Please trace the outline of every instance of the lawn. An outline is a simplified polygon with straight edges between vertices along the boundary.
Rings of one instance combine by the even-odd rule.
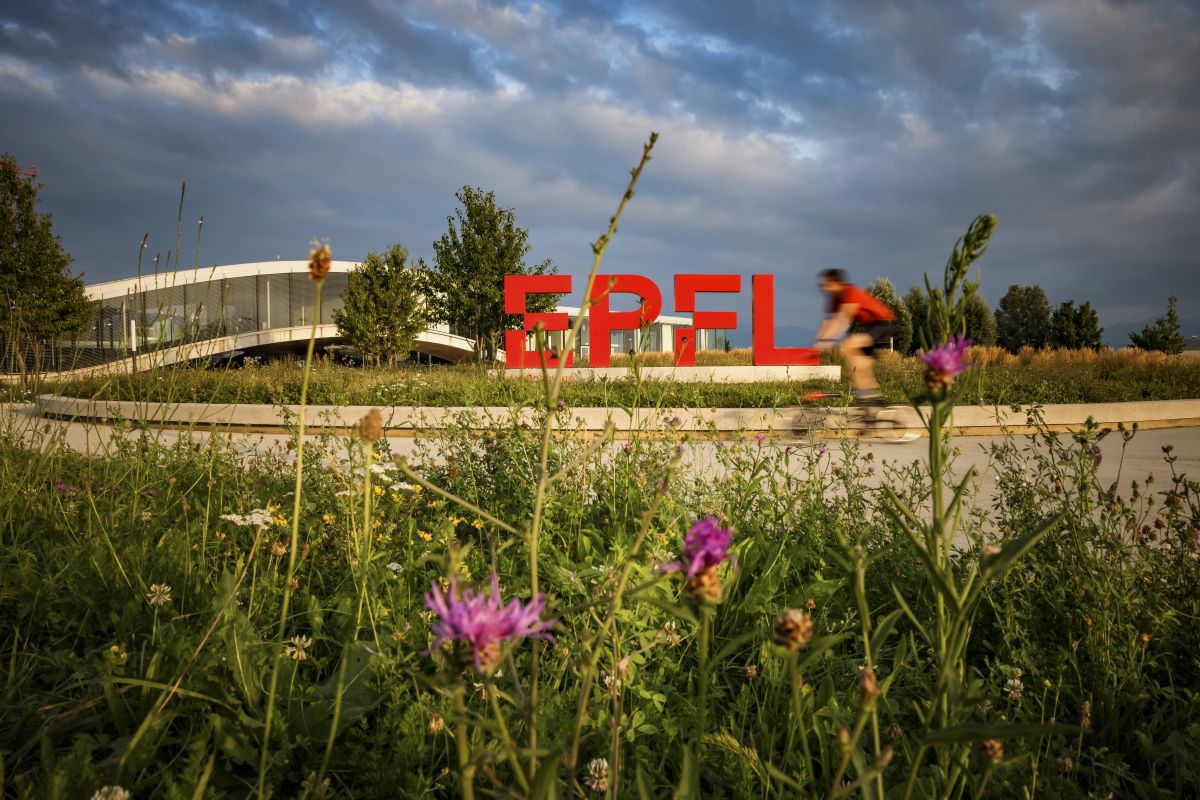
[[[1080,403],[1200,398],[1200,359],[1139,351],[1024,351],[1014,356],[998,348],[974,348],[972,357],[979,365],[965,376],[960,402],[985,404]],[[537,404],[543,389],[539,378],[511,378],[477,367],[410,367],[391,369],[345,367],[322,360],[314,364],[309,385],[309,401],[316,404],[343,405],[502,406]],[[128,376],[88,379],[44,386],[44,391],[88,397],[189,402],[293,404],[299,401],[303,370],[296,363],[277,362],[240,369],[161,369]],[[578,379],[564,383],[561,397],[570,406],[717,407],[784,407],[798,404],[806,391],[849,391],[846,383],[769,381],[741,384],[698,384],[666,380]],[[904,403],[909,393],[920,392],[925,365],[917,356],[901,357],[886,352],[879,360],[878,377],[887,402]],[[748,351],[702,354],[701,364],[748,364]],[[649,367],[668,363],[666,357],[645,357],[640,362]],[[614,359],[615,367],[629,364],[628,355]]]

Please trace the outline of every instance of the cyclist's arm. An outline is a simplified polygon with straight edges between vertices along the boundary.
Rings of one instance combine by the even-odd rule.
[[[849,328],[859,307],[857,303],[845,303],[840,306],[837,311],[827,317],[819,328],[816,336],[818,348],[823,345],[827,346],[843,335]]]

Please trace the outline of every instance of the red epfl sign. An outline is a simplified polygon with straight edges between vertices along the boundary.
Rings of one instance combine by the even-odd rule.
[[[611,331],[644,329],[658,319],[663,307],[662,294],[657,284],[647,277],[634,274],[597,275],[589,299],[589,360],[592,367],[610,367]],[[522,329],[505,332],[506,368],[540,368],[544,359],[548,367],[558,366],[557,350],[530,351],[526,349],[526,336],[540,321],[545,331],[566,331],[571,323],[567,313],[526,313],[526,296],[532,294],[565,294],[572,290],[571,275],[516,275],[505,278],[505,313],[522,315],[524,322]],[[700,293],[736,294],[742,291],[742,276],[738,274],[676,274],[674,278],[675,312],[692,314],[693,326],[674,329],[674,361],[677,366],[695,366],[695,330],[731,330],[738,326],[738,314],[734,311],[696,311],[696,296]],[[758,274],[751,278],[753,364],[765,366],[798,366],[818,364],[818,352],[813,348],[775,347],[774,275]],[[611,311],[610,300],[613,293],[633,294],[641,299],[640,308],[633,311]],[[566,366],[571,366],[573,353],[565,352]]]

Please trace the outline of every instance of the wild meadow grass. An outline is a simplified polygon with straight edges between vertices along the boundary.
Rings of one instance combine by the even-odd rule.
[[[4,615],[0,761],[5,796],[24,798],[463,797],[1194,798],[1200,778],[1200,485],[1175,471],[1171,451],[1155,476],[1127,476],[1109,487],[1096,481],[1099,439],[1137,435],[1124,430],[1005,437],[991,452],[998,490],[983,497],[970,470],[956,479],[945,421],[968,380],[958,351],[942,348],[917,389],[929,406],[929,455],[923,463],[880,467],[852,441],[778,447],[764,441],[706,443],[696,438],[581,441],[551,424],[498,426],[481,432],[469,418],[404,458],[394,455],[373,413],[351,437],[294,435],[285,445],[263,451],[230,436],[182,432],[176,441],[133,422],[105,453],[81,454],[62,445],[54,429],[8,417],[0,443],[0,614]],[[935,303],[955,330],[968,266],[983,252],[994,221],[981,217],[955,249]],[[569,412],[556,375],[537,404],[543,421]],[[685,467],[688,449],[701,444],[715,452],[715,473]],[[620,215],[596,244],[596,267]]]
[[[322,439],[306,455],[297,565],[290,591],[287,573],[294,450],[250,456],[218,435],[165,444],[143,431],[104,458],[27,445],[10,434],[3,443],[0,591],[5,671],[0,740],[9,797],[88,797],[102,785],[123,785],[139,797],[247,797],[255,793],[273,643],[284,644],[266,783],[276,797],[298,797],[321,763],[337,698],[342,710],[327,773],[332,797],[458,796],[455,727],[464,719],[482,792],[518,786],[487,693],[495,692],[511,741],[528,742],[531,645],[512,645],[496,675],[455,675],[452,652],[434,648],[424,595],[453,578],[485,587],[494,568],[505,599],[533,597],[523,538],[424,489],[398,471],[383,439],[368,465],[362,440]],[[937,600],[916,547],[889,517],[862,455],[848,442],[844,462],[813,446],[788,450],[748,441],[720,447],[721,480],[705,481],[677,467],[674,442],[638,439],[584,459],[546,494],[539,578],[555,640],[541,652],[537,762],[574,763],[553,774],[562,796],[601,797],[587,765],[607,763],[609,785],[627,795],[670,796],[686,770],[686,744],[695,731],[700,619],[679,588],[655,568],[676,558],[684,533],[697,520],[714,514],[732,529],[736,567],[723,568],[724,597],[711,617],[707,729],[697,777],[706,796],[803,796],[811,780],[826,797],[844,729],[853,731],[866,649],[859,628],[900,611],[898,590],[916,618],[894,617],[891,634],[873,651],[880,741],[894,753],[883,775],[889,796],[900,789],[927,729],[922,716],[935,679],[935,656],[919,631],[936,617]],[[1053,718],[1083,733],[1006,739],[987,792],[994,797],[1187,797],[1200,780],[1199,507],[1195,485],[1164,468],[1113,487],[1097,485],[1091,447],[1099,431],[1067,442],[1052,434],[1011,438],[995,452],[1001,490],[993,497],[966,497],[954,563],[968,565],[1062,511],[1068,515],[982,596],[963,661],[971,677],[969,725],[1042,724]],[[411,470],[515,527],[531,517],[539,448],[536,432],[516,427],[488,432],[453,431],[443,446],[412,459]],[[773,640],[773,620],[785,609],[803,610],[813,628],[802,666]],[[927,501],[928,474],[898,471],[888,483],[916,507]],[[585,443],[555,438],[550,468],[558,471],[584,457]],[[869,771],[874,724],[852,754],[854,779]],[[277,633],[282,598],[293,598],[282,637]],[[463,714],[452,699],[454,681],[463,681]],[[800,738],[806,737],[815,765],[808,774]],[[151,722],[131,753],[126,748],[147,719]],[[980,780],[985,766],[972,755],[969,766]],[[612,610],[626,569],[621,606]]]

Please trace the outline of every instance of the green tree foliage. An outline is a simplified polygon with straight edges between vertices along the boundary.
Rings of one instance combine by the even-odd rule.
[[[47,350],[80,334],[94,320],[95,304],[87,299],[82,278],[68,272],[73,260],[63,248],[60,238],[53,233],[51,214],[36,211],[37,195],[42,186],[19,172],[15,158],[6,152],[0,159],[0,334],[5,342],[5,368],[20,372],[26,386],[36,383],[46,365]]]
[[[997,343],[1011,352],[1016,352],[1025,346],[1040,348],[1046,346],[1049,333],[1051,309],[1045,294],[1040,286],[1011,285],[999,303],[995,315],[997,330]]]
[[[367,359],[376,363],[394,363],[397,357],[405,355],[411,350],[416,337],[428,324],[427,276],[423,270],[406,266],[408,251],[399,244],[394,244],[382,255],[370,251],[363,263],[349,273],[348,286],[342,297],[343,306],[334,312],[333,317],[340,334]]]
[[[966,335],[974,344],[982,346],[991,346],[996,344],[997,338],[997,325],[996,318],[990,307],[982,296],[972,291],[964,300],[963,304],[966,327]]]
[[[925,290],[915,284],[906,294],[902,301],[910,316],[912,333],[908,352],[912,353],[920,350],[922,345],[918,331],[930,331],[929,308],[929,298]],[[940,329],[940,324],[935,323],[932,330],[935,338],[940,341],[943,337],[943,333]]]
[[[1103,329],[1099,325],[1098,314],[1088,301],[1077,307],[1073,301],[1067,301],[1060,304],[1051,317],[1047,345],[1063,349],[1098,349],[1103,346],[1102,337]]]
[[[880,277],[867,287],[867,291],[886,305],[896,316],[893,346],[895,351],[903,354],[908,352],[913,338],[913,318],[906,304],[899,297],[892,282],[887,277]]]
[[[984,298],[976,292],[972,292],[963,298],[963,312],[966,328],[965,335],[976,345],[989,346],[997,344],[997,316],[992,311]],[[931,331],[936,340],[941,340],[945,335],[937,318],[930,322],[928,312],[928,295],[921,287],[913,286],[903,298],[903,303],[911,318],[914,332],[923,328]],[[908,352],[917,352],[921,347],[919,337],[914,333]]]
[[[1132,346],[1146,350],[1160,351],[1170,354],[1178,354],[1183,352],[1186,344],[1186,340],[1182,333],[1177,308],[1177,297],[1171,296],[1168,300],[1168,308],[1166,316],[1158,319],[1154,324],[1144,327],[1140,333],[1129,333]]]
[[[448,323],[452,331],[473,340],[478,358],[494,355],[504,331],[519,327],[520,316],[504,314],[504,280],[507,275],[556,273],[550,259],[530,267],[524,260],[530,249],[527,230],[516,226],[514,209],[498,207],[494,193],[465,185],[455,196],[460,205],[453,217],[447,217],[448,231],[433,246],[436,270],[432,275],[434,294],[433,319]],[[528,295],[526,309],[532,312],[553,311],[558,299],[557,295]]]

